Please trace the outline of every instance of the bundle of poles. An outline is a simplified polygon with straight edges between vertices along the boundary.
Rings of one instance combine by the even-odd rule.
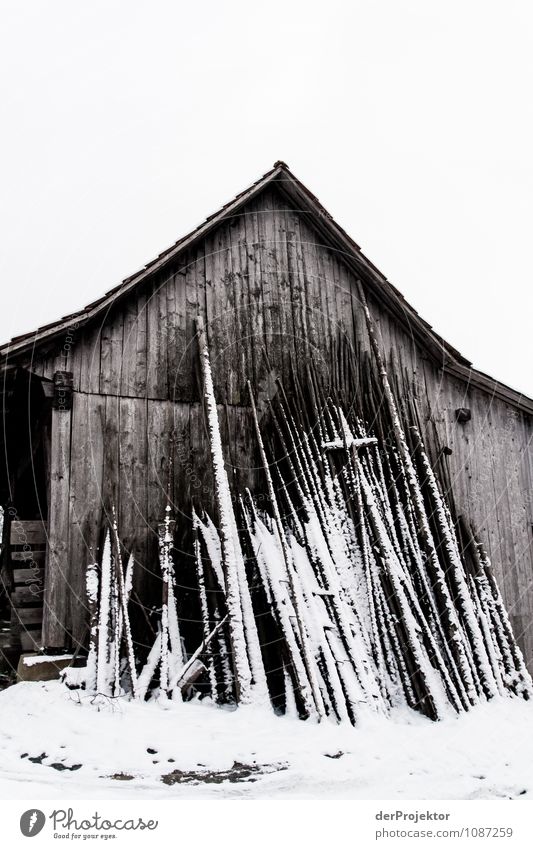
[[[136,656],[129,613],[133,560],[124,563],[115,516],[107,533],[100,565],[90,564],[87,581],[92,630],[85,687],[91,692],[111,696],[183,698],[197,681],[217,703],[258,704],[303,718],[331,718],[356,724],[363,711],[384,714],[404,704],[436,720],[450,710],[463,711],[484,700],[509,694],[530,698],[533,688],[484,550],[465,522],[453,515],[424,446],[414,403],[407,411],[398,409],[368,311],[365,306],[373,359],[364,389],[365,405],[346,407],[333,392],[325,394],[315,371],[308,364],[305,393],[296,377],[288,394],[280,381],[275,396],[259,414],[252,385],[248,384],[249,406],[267,503],[248,492],[232,493],[224,456],[208,347],[202,322],[197,324],[206,416],[214,476],[216,517],[192,513],[193,542],[203,634],[201,643],[189,654],[180,635],[170,506],[160,530],[160,562],[163,592],[160,617],[153,646],[141,663]]]

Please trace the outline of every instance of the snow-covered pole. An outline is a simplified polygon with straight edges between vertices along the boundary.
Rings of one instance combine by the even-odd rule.
[[[275,526],[284,562],[290,590],[291,598],[296,614],[298,631],[303,660],[312,694],[315,707],[319,720],[324,716],[323,704],[309,647],[303,619],[303,613],[294,583],[292,559],[288,547],[276,497],[260,429],[251,383],[247,381],[248,388],[254,424],[261,460],[266,478],[269,497],[274,515]]]
[[[160,687],[162,692],[168,695],[169,689],[169,592],[170,570],[170,549],[172,542],[172,537],[170,533],[170,507],[168,503],[165,512],[165,520],[159,529],[159,542],[160,562],[162,577],[162,599],[161,622],[161,654],[160,677]]]
[[[400,501],[396,478],[386,483],[379,454],[376,452],[374,463],[370,462],[369,456],[365,454],[360,463],[360,474],[364,475],[373,492],[385,525],[386,533],[406,579],[405,585],[411,605],[417,614],[420,621],[424,623],[424,635],[429,646],[433,665],[437,668],[446,687],[446,691],[452,703],[457,710],[468,707],[468,700],[464,688],[459,692],[451,673],[456,670],[435,604],[434,596],[422,564],[422,556],[410,539],[411,549],[400,544],[395,517],[392,511],[392,505]],[[420,589],[427,600],[429,608],[424,614]],[[408,579],[412,572],[417,581],[416,586]],[[355,469],[358,458],[354,458],[353,463]],[[446,656],[441,653],[441,645]]]
[[[124,633],[126,644],[126,658],[130,675],[133,697],[137,698],[137,675],[131,628],[128,609],[128,600],[132,576],[133,562],[130,557],[128,576],[128,590],[125,585],[122,561],[120,540],[118,530],[115,508],[113,506],[112,545],[113,557],[115,565],[115,577],[118,595],[120,627],[117,626],[117,641],[116,652],[119,659],[122,634]]]
[[[400,573],[404,575],[403,583],[407,600],[422,630],[423,640],[427,647],[432,664],[438,671],[452,704],[459,710],[462,705],[454,684],[450,676],[446,661],[442,657],[439,645],[431,625],[431,614],[429,619],[421,607],[421,600],[415,587],[407,564],[406,553],[399,544],[389,498],[397,497],[396,482],[386,487],[383,479],[376,476],[370,464],[362,462],[360,474],[373,494],[376,505],[380,505],[380,513],[382,517],[384,533],[382,539],[387,538],[389,543],[389,550],[385,558],[385,563],[396,562],[400,567]],[[388,570],[394,584],[396,568],[392,572]],[[431,588],[423,581],[423,585],[431,594]],[[414,557],[415,563],[418,564],[418,558]],[[401,616],[405,627],[405,617]],[[423,570],[420,574],[425,577]],[[398,600],[397,592],[394,597]],[[384,496],[388,492],[388,499]]]
[[[174,676],[170,683],[171,689],[180,688],[187,679],[187,673],[192,668],[209,646],[212,641],[226,623],[228,616],[227,614],[206,636],[198,648],[184,665]]]
[[[102,554],[98,629],[97,674],[96,690],[101,695],[110,695],[110,671],[109,667],[110,651],[110,636],[109,632],[111,613],[111,585],[112,581],[111,562],[111,544],[109,530],[106,530]]]
[[[93,553],[91,548],[91,561],[87,567],[86,578],[86,590],[89,612],[89,626],[90,630],[89,639],[89,648],[87,661],[86,688],[88,692],[96,692],[97,666],[97,650],[98,628],[98,603],[99,587],[98,564],[93,559]]]
[[[335,709],[339,717],[348,710],[354,722],[358,704],[366,701],[379,709],[387,708],[375,679],[370,672],[372,661],[369,655],[370,645],[361,630],[357,612],[351,600],[339,583],[341,571],[351,569],[348,552],[351,541],[342,533],[340,512],[347,507],[340,500],[341,492],[332,474],[329,462],[325,464],[315,439],[309,437],[305,430],[309,425],[300,409],[296,408],[293,414],[280,381],[277,381],[283,401],[279,403],[281,414],[291,445],[288,453],[291,459],[291,469],[298,468],[302,470],[297,483],[296,491],[307,518],[302,523],[301,542],[306,550],[308,562],[322,591],[321,599],[342,642],[342,647],[326,633],[318,635],[321,655],[320,670],[328,691],[335,691],[337,677],[340,681],[345,695],[340,699],[338,690],[335,696]],[[313,392],[314,416],[312,428],[317,427],[321,443],[326,442],[327,423],[317,410],[317,390]],[[286,489],[281,487],[292,516],[296,513]],[[293,471],[291,485],[295,483]],[[306,623],[310,617],[306,611]]]
[[[119,605],[119,592],[116,571],[116,567],[113,567],[111,575],[112,620],[112,632],[111,651],[114,674],[113,695],[117,696],[121,694],[120,669],[120,657],[121,635],[122,626],[121,621],[121,613]]]
[[[298,628],[288,609],[287,600],[283,592],[283,587],[288,586],[288,579],[284,579],[283,583],[271,574],[271,570],[265,558],[263,547],[257,536],[257,528],[260,523],[266,533],[270,533],[257,516],[249,491],[250,510],[241,498],[241,507],[249,540],[268,601],[271,606],[271,612],[285,640],[285,646],[296,687],[300,697],[303,715],[307,718],[314,712],[313,702],[305,667],[303,662],[301,649],[298,643]]]
[[[220,528],[221,547],[229,622],[230,639],[234,671],[234,682],[237,702],[251,702],[252,675],[246,645],[246,641],[241,603],[238,558],[241,552],[235,549],[240,544],[236,538],[236,529],[229,483],[225,467],[216,401],[214,391],[210,360],[202,317],[198,315],[196,323],[207,417],[209,438],[215,483],[215,492]]]
[[[281,395],[281,401],[279,405],[283,422],[289,437],[291,453],[298,470],[298,481],[302,488],[306,499],[306,503],[312,504],[318,520],[326,537],[325,501],[322,489],[322,482],[319,478],[315,461],[322,461],[317,452],[313,455],[306,432],[306,424],[301,410],[296,409],[292,411],[281,380],[277,379],[276,382]]]
[[[339,582],[341,572],[351,568],[348,552],[350,541],[342,532],[340,511],[348,506],[340,501],[341,491],[332,473],[330,462],[324,463],[322,454],[315,439],[305,435],[292,445],[295,458],[308,469],[312,490],[302,504],[308,517],[304,525],[305,547],[322,589],[323,602],[339,635],[347,656],[341,662],[338,643],[327,634],[322,646],[325,658],[330,653],[334,658],[352,718],[355,718],[356,705],[365,700],[383,709],[386,705],[375,679],[369,672],[369,656],[370,646],[361,629],[356,610],[348,593],[343,590]],[[323,414],[318,412],[318,389],[313,387],[312,396],[314,407],[313,429],[317,428],[321,443],[327,448],[344,448],[344,441],[329,442],[326,436],[328,424]],[[366,437],[359,441],[361,447],[374,444],[375,440]],[[328,450],[325,456],[330,459]]]
[[[441,544],[449,564],[448,575],[453,578],[453,591],[465,630],[471,644],[476,666],[486,695],[490,697],[498,694],[498,683],[493,671],[480,627],[473,608],[472,599],[466,580],[464,566],[461,561],[456,534],[452,524],[450,514],[439,489],[433,469],[426,454],[420,433],[414,425],[411,429],[416,442],[416,449],[422,465],[423,475],[430,498],[433,516],[442,540]]]
[[[426,547],[426,567],[431,569],[433,586],[439,600],[445,625],[452,650],[456,658],[460,672],[465,684],[470,704],[475,704],[478,697],[472,666],[461,635],[463,631],[458,615],[447,588],[446,579],[437,555],[420,487],[400,420],[395,400],[381,353],[374,324],[366,300],[362,286],[359,282],[358,288],[359,296],[363,309],[372,350],[377,366],[382,389],[388,409],[400,456],[403,462],[414,509],[419,525],[419,530]]]
[[[208,640],[210,633],[210,622],[209,611],[205,581],[204,567],[201,554],[201,549],[198,531],[198,518],[195,512],[193,512],[193,540],[199,593],[203,624],[204,641]],[[218,699],[218,690],[212,650],[210,645],[206,652],[206,662],[210,684],[212,700],[216,702]]]
[[[149,653],[147,660],[138,677],[137,688],[137,698],[143,700],[145,697],[161,658],[161,632],[160,627],[155,637],[154,643]]]
[[[172,668],[182,665],[185,662],[184,651],[181,638],[179,623],[177,601],[175,590],[175,567],[173,558],[170,554],[169,562],[168,601],[168,617],[169,635],[170,657]]]
[[[512,629],[507,611],[504,604],[499,587],[494,577],[490,561],[482,543],[471,528],[467,526],[464,517],[460,517],[462,528],[468,537],[468,541],[478,569],[478,575],[476,579],[480,582],[487,608],[493,624],[493,632],[502,653],[506,671],[514,681],[507,687],[527,700],[533,698],[533,683]]]

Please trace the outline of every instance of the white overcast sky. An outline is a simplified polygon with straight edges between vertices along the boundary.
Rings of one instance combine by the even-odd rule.
[[[78,309],[141,266],[283,158],[426,320],[479,368],[533,396],[532,352],[533,98],[533,9],[532,2],[364,0],[308,2],[177,2],[122,0],[0,0],[1,171],[0,210],[2,236],[0,342]]]

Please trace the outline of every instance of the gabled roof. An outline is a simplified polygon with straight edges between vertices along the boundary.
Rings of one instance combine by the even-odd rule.
[[[222,222],[238,213],[241,208],[271,184],[275,184],[277,188],[321,236],[326,246],[334,249],[366,286],[368,292],[388,309],[444,371],[470,385],[502,399],[533,415],[533,400],[473,368],[470,362],[434,331],[407,302],[401,294],[363,253],[360,248],[323,207],[318,200],[292,173],[284,162],[279,161],[266,174],[207,219],[198,227],[159,255],[140,270],[123,281],[100,298],[79,311],[29,333],[15,337],[0,349],[0,359],[17,356],[67,330],[74,322],[85,323],[104,311],[155,272],[165,267],[179,254],[204,237]]]

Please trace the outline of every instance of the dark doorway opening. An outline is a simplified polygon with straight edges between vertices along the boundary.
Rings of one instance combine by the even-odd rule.
[[[48,504],[51,413],[51,398],[45,387],[48,383],[24,368],[5,368],[0,377],[0,399],[2,406],[2,418],[0,432],[0,499],[2,528],[0,562],[0,649],[4,655],[21,648],[31,649],[35,641],[28,638],[26,632],[37,629],[33,637],[40,639],[40,611],[42,607],[42,590]]]

